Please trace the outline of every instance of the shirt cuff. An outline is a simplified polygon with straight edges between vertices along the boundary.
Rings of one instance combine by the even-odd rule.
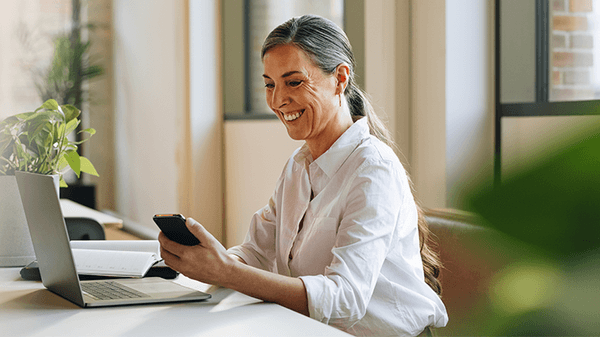
[[[313,275],[309,276],[301,276],[299,277],[304,283],[306,289],[308,304],[309,316],[319,322],[333,326],[341,330],[345,331],[350,328],[355,324],[364,316],[364,311],[362,315],[357,305],[343,304],[337,302],[335,298],[339,298],[341,289],[339,285],[337,285],[335,281],[324,275]]]
[[[323,323],[327,323],[327,319],[323,313],[323,304],[319,302],[323,300],[324,286],[325,280],[321,279],[326,277],[322,275],[315,275],[313,276],[300,276],[299,278],[303,281],[306,291],[308,303],[309,316],[314,319]]]
[[[228,249],[227,252],[229,254],[237,255],[245,261],[247,265],[261,269],[264,269],[261,265],[260,261],[251,253],[241,246],[235,246]]]

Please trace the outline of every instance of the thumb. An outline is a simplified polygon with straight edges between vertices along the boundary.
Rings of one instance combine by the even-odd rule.
[[[202,243],[204,243],[212,237],[210,233],[198,222],[192,218],[187,217],[186,221],[186,225],[192,234]]]

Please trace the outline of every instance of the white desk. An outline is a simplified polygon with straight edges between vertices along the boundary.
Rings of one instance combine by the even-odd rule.
[[[77,203],[68,199],[60,199],[61,208],[64,217],[85,217],[90,218],[95,220],[102,225],[108,228],[112,228],[119,229],[123,227],[123,220],[112,216],[108,214],[100,212]]]
[[[140,336],[279,336],[349,336],[348,334],[275,304],[262,302],[234,291],[222,288],[211,291],[208,286],[180,276],[177,282],[203,291],[211,292],[213,297],[210,301],[173,304],[160,304],[105,308],[95,308],[83,309],[57,295],[50,292],[39,282],[21,280],[18,268],[0,268],[0,336]]]

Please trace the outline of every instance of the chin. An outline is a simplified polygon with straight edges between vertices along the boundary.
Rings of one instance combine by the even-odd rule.
[[[287,131],[288,134],[291,139],[299,141],[304,140],[305,140],[306,137],[302,134],[297,133],[299,132],[294,132],[290,130],[290,129],[286,127]]]
[[[304,140],[304,137],[302,137],[298,135],[293,134],[288,131],[288,134],[291,139],[299,141]]]

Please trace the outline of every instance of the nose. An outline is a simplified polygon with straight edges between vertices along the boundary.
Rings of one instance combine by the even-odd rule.
[[[284,88],[282,88],[279,86],[275,86],[271,93],[270,102],[270,106],[273,110],[277,110],[288,104],[289,104],[290,100],[289,96]]]

